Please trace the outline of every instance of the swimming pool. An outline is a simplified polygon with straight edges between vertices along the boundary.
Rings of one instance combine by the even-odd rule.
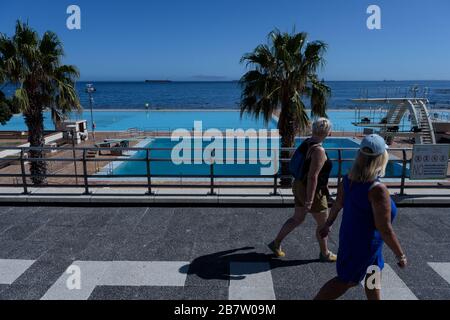
[[[226,163],[214,163],[214,174],[224,176],[257,176],[261,175],[261,168],[270,168],[270,163],[249,163],[250,155],[249,147],[259,147],[258,138],[251,142],[248,137],[245,141],[245,163]],[[210,173],[210,165],[204,162],[197,164],[176,164],[171,161],[151,161],[151,175],[163,175],[169,177],[180,177],[192,175],[208,177]],[[102,175],[111,175],[117,177],[129,175],[146,175],[146,163],[135,161],[131,162],[121,161],[117,161],[106,167],[100,174]],[[178,142],[167,137],[150,139],[141,143],[140,147],[151,148],[151,159],[171,159],[171,153],[173,149]],[[324,143],[324,148],[357,148],[359,144],[358,140],[346,138],[328,138]],[[386,174],[388,178],[401,177],[402,170],[401,166],[395,163],[389,163]],[[344,150],[342,153],[342,159],[354,159],[356,152],[355,150]],[[334,160],[331,177],[338,177],[338,161]],[[146,151],[139,151],[130,156],[135,159],[140,158],[145,159],[146,155]],[[349,161],[342,163],[343,173],[347,173],[353,163]],[[338,159],[338,151],[334,150],[327,150],[330,159]],[[201,141],[203,151],[210,141]],[[233,152],[234,159],[239,159],[237,152],[235,149]],[[299,146],[302,140],[297,138],[295,146]],[[191,150],[190,158],[195,158],[194,150]],[[223,145],[224,149],[228,146],[224,138]],[[271,153],[269,151],[262,154],[270,157]],[[194,139],[191,139],[192,149],[194,146]],[[270,140],[266,148],[270,150]],[[238,146],[237,141],[235,141],[235,146]],[[226,157],[226,151],[223,151]]]
[[[232,128],[239,128],[246,129],[251,128],[258,129],[265,128],[272,129],[277,127],[277,121],[273,119],[266,125],[262,119],[257,119],[245,113],[241,119],[239,110],[210,109],[198,110],[151,110],[147,111],[127,110],[94,110],[94,120],[96,124],[96,131],[125,131],[131,128],[136,128],[148,131],[171,131],[180,128],[192,129],[195,121],[203,121],[203,128],[215,128],[219,129]],[[338,132],[344,131],[349,132],[361,132],[363,128],[358,128],[352,125],[355,120],[355,110],[331,110],[327,112],[333,126],[333,131]],[[23,131],[27,130],[24,120],[22,115],[14,115],[6,125],[0,125],[0,130],[15,131]],[[91,127],[90,119],[90,111],[84,110],[81,114],[76,113],[70,114],[70,119],[75,120],[85,119],[88,123],[88,131]],[[49,112],[44,112],[44,126],[46,130],[54,130],[54,125]],[[442,112],[438,115],[449,117],[448,113]],[[410,125],[408,121],[405,121],[405,125]],[[365,113],[361,112],[362,117]]]
[[[152,130],[169,131],[180,128],[184,128],[189,129],[193,127],[194,121],[203,121],[203,128],[215,128],[219,129],[230,128],[253,128],[258,129],[267,127],[262,119],[257,120],[245,113],[241,119],[239,110],[221,110],[155,110],[147,111],[117,110],[94,110],[94,121],[96,124],[96,131],[125,131],[131,128],[137,128],[148,131]],[[328,115],[333,124],[333,130],[338,131],[347,131],[351,132],[361,130],[351,125],[355,120],[355,112],[352,110],[341,111],[333,110],[328,112]],[[17,131],[23,131],[28,130],[21,115],[14,115],[6,125],[0,125],[0,130]],[[84,110],[81,114],[75,113],[71,114],[70,119],[75,120],[85,119],[88,123],[88,131],[91,127],[90,118],[90,110]],[[44,126],[46,130],[54,130],[54,125],[49,112],[44,112]],[[276,128],[276,120],[272,119],[267,126],[268,129]]]
[[[224,110],[217,111],[213,110],[173,110],[131,111],[127,110],[103,111],[96,110],[94,113],[94,121],[96,125],[96,131],[125,131],[131,128],[138,128],[142,130],[152,130],[171,131],[180,128],[191,129],[194,125],[194,121],[202,121],[203,129],[214,128],[220,129],[231,128],[240,128],[244,129],[253,128],[257,129],[266,128],[270,129],[276,128],[277,124],[273,118],[267,125],[262,119],[255,119],[252,115],[244,114],[241,119],[239,111],[233,110],[228,111]],[[0,130],[26,130],[26,126],[21,115],[16,115],[4,126],[0,126]],[[91,127],[90,120],[90,112],[87,109],[80,114],[74,113],[69,117],[73,120],[87,119],[88,123],[88,131]],[[45,112],[44,128],[48,130],[53,130],[54,126],[49,113]]]

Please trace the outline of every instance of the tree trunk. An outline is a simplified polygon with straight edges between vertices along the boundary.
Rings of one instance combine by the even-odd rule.
[[[295,143],[295,137],[297,130],[297,125],[294,120],[294,116],[289,112],[289,108],[286,107],[281,110],[278,126],[281,139],[281,148],[290,148],[294,147]],[[289,161],[281,161],[281,174],[286,177],[282,177],[280,180],[281,188],[290,188],[292,185],[292,177],[290,177],[289,165]],[[283,159],[290,159],[292,152],[290,151],[281,151],[280,158]]]
[[[27,126],[29,131],[28,136],[28,142],[30,143],[30,147],[44,147],[45,143],[44,134],[44,123],[43,112],[39,108],[34,106],[30,106],[30,110],[24,113],[25,122]],[[39,185],[46,184],[47,180],[45,176],[47,173],[47,163],[42,160],[37,160],[33,161],[30,161],[30,169],[31,179],[34,185]],[[41,150],[30,150],[29,155],[29,159],[42,159],[44,156],[44,152]]]

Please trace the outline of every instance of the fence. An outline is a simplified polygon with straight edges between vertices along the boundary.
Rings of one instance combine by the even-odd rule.
[[[152,171],[152,166],[157,162],[171,162],[172,158],[151,157],[155,151],[172,150],[171,148],[156,148],[116,147],[102,148],[84,147],[43,147],[39,148],[23,147],[0,147],[0,151],[5,150],[12,150],[16,153],[8,158],[0,159],[3,168],[0,171],[0,187],[21,187],[24,194],[29,194],[30,187],[45,188],[53,187],[61,189],[65,188],[82,187],[85,194],[89,194],[93,188],[132,188],[145,189],[145,194],[153,194],[154,188],[169,188],[179,190],[185,188],[200,188],[208,190],[207,195],[215,195],[218,188],[243,188],[268,189],[268,193],[261,193],[261,195],[278,195],[281,187],[280,181],[292,176],[277,173],[272,175],[221,175],[216,173],[215,169],[217,164],[213,162],[209,165],[209,171],[208,175],[157,173]],[[400,195],[404,195],[407,188],[422,189],[431,188],[450,189],[450,184],[439,185],[435,183],[407,183],[407,172],[411,159],[412,149],[390,148],[390,152],[397,155],[388,161],[401,166],[401,175],[391,182],[387,187],[400,189]],[[92,165],[97,168],[99,163],[104,163],[105,168],[113,161],[128,162],[138,162],[145,163],[145,174],[105,174],[99,175]],[[336,180],[329,185],[335,188],[344,174],[343,163],[353,162],[354,158],[345,158],[346,151],[356,151],[356,148],[330,148],[326,151],[332,151],[338,156],[330,159],[338,166]],[[59,162],[68,164],[41,175],[30,173],[27,164],[34,161],[43,161],[49,164]],[[126,152],[139,152],[145,156],[139,157],[137,155],[126,157],[99,156],[108,153],[120,154]],[[27,156],[30,151],[44,151],[44,158],[31,158]],[[32,185],[31,178],[39,178],[52,179],[41,185]],[[172,183],[168,178],[187,179],[188,184]],[[288,162],[290,158],[281,158],[279,162]],[[92,158],[88,157],[93,152],[100,155]],[[246,179],[253,179],[255,183],[249,183]],[[293,148],[280,150],[292,152]],[[62,183],[56,182],[57,179],[63,179]],[[228,179],[234,179],[230,182],[224,183]],[[8,178],[16,179],[12,183]],[[73,165],[73,171],[69,168]],[[61,154],[67,155],[62,158]],[[51,156],[53,151],[55,156]]]

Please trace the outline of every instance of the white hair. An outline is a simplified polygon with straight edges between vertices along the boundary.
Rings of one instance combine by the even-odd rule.
[[[312,131],[313,135],[322,136],[327,136],[331,130],[332,126],[331,122],[326,118],[322,117],[320,117],[314,121],[312,127]]]

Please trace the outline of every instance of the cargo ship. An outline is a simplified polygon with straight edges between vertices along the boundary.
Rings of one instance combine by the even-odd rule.
[[[173,81],[169,80],[145,80],[145,83],[170,83]]]

